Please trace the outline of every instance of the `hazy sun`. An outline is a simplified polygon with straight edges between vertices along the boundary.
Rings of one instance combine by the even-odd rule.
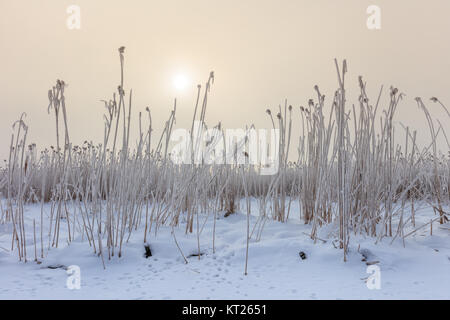
[[[175,88],[175,89],[180,91],[185,89],[187,86],[189,82],[187,77],[183,74],[177,74],[173,79],[173,84]]]

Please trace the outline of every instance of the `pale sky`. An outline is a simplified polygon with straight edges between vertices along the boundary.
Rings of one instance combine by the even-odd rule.
[[[24,112],[28,113],[26,121],[30,127],[29,142],[36,142],[40,147],[55,144],[54,116],[47,114],[47,92],[58,78],[70,84],[66,91],[70,136],[75,144],[85,140],[102,141],[104,108],[101,99],[110,99],[119,82],[119,61],[117,48],[125,45],[125,90],[133,89],[134,96],[133,113],[136,121],[138,112],[150,106],[156,130],[162,128],[170,112],[174,98],[178,97],[177,127],[190,127],[197,83],[204,83],[212,70],[216,76],[207,112],[207,122],[213,126],[220,120],[226,128],[240,128],[254,123],[259,128],[269,128],[271,124],[265,112],[268,107],[275,109],[286,100],[296,108],[307,103],[308,99],[315,96],[313,86],[317,84],[327,97],[328,105],[338,84],[333,58],[347,59],[349,72],[347,80],[349,103],[357,102],[358,75],[362,75],[368,84],[369,95],[375,100],[381,85],[394,85],[407,96],[399,106],[396,119],[419,130],[419,141],[430,140],[425,120],[414,99],[418,95],[427,102],[434,95],[450,108],[450,2],[446,0],[275,0],[128,0],[0,0],[0,62],[1,66],[0,89],[0,159],[5,159],[8,151],[12,123]],[[369,30],[366,25],[368,5],[378,5],[381,9],[381,30]],[[66,25],[68,6],[74,4],[81,8],[81,30],[69,30]],[[428,106],[446,128],[450,128],[450,121],[438,105],[429,102]],[[173,78],[180,74],[186,75],[188,88],[180,91],[173,86]]]

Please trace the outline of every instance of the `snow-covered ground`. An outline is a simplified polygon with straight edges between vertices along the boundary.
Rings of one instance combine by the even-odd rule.
[[[138,229],[125,245],[122,258],[115,257],[108,261],[104,270],[100,257],[94,254],[87,241],[79,238],[67,246],[64,224],[61,225],[60,247],[50,249],[39,265],[34,260],[34,252],[32,226],[34,217],[39,232],[40,206],[28,205],[25,214],[29,229],[27,236],[29,263],[18,262],[17,252],[9,252],[11,245],[10,224],[0,225],[0,299],[450,299],[450,226],[433,223],[433,236],[428,225],[405,239],[405,248],[401,239],[397,239],[391,245],[392,238],[384,238],[380,243],[375,244],[376,239],[351,235],[348,261],[344,263],[342,250],[334,248],[332,226],[322,228],[319,234],[322,240],[315,243],[308,237],[311,227],[300,222],[294,206],[290,222],[284,224],[270,220],[266,222],[260,241],[251,240],[249,252],[248,275],[244,275],[246,244],[246,215],[235,214],[225,218],[221,215],[216,226],[216,253],[212,251],[213,218],[211,214],[200,236],[201,250],[203,254],[199,260],[196,256],[189,257],[186,265],[175,244],[169,227],[162,227],[155,238],[154,231],[148,240],[153,256],[144,258],[143,231]],[[198,253],[196,233],[185,235],[183,224],[176,231],[178,243],[186,256]],[[368,262],[375,262],[380,268],[380,289],[368,289],[365,279],[369,276],[362,253],[366,254]],[[81,290],[68,290],[66,283],[69,276],[63,267],[79,265],[81,273]],[[435,217],[432,209],[426,208],[417,212],[417,227],[428,222]],[[302,250],[307,256],[303,261],[299,255]],[[258,218],[252,215],[251,219],[252,227]]]

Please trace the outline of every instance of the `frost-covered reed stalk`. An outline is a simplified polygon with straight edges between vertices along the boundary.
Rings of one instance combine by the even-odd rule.
[[[309,99],[306,106],[294,107],[285,101],[276,114],[267,108],[269,128],[279,130],[280,134],[277,142],[278,155],[279,171],[270,176],[259,175],[261,166],[250,162],[250,139],[255,130],[253,125],[248,126],[240,137],[226,144],[225,131],[221,123],[208,128],[206,119],[209,97],[214,78],[212,71],[204,86],[198,86],[184,162],[179,164],[172,161],[171,138],[176,125],[177,100],[175,100],[160,136],[153,138],[153,120],[149,108],[140,113],[136,130],[131,122],[132,92],[124,89],[125,47],[119,50],[120,84],[111,99],[101,101],[105,108],[103,141],[100,145],[86,140],[83,144],[73,146],[69,140],[68,119],[64,94],[67,85],[59,80],[49,92],[49,111],[54,111],[56,127],[56,145],[37,154],[35,145],[26,146],[28,129],[22,117],[15,123],[6,167],[0,173],[0,191],[7,199],[1,207],[0,223],[11,223],[11,248],[17,251],[20,260],[27,261],[27,245],[34,245],[35,255],[44,258],[47,250],[78,239],[86,240],[105,265],[107,260],[123,256],[127,241],[136,236],[148,244],[164,225],[171,229],[174,243],[184,261],[188,261],[176,236],[177,228],[181,225],[185,233],[193,233],[196,238],[198,259],[208,250],[201,237],[208,218],[213,220],[212,251],[216,252],[216,225],[219,218],[241,211],[241,200],[245,199],[246,222],[241,229],[247,234],[245,268],[247,274],[252,241],[259,241],[268,218],[284,223],[291,218],[296,218],[311,226],[310,237],[317,241],[319,227],[330,224],[337,226],[331,236],[342,250],[346,260],[351,234],[364,234],[379,241],[383,238],[404,239],[426,225],[416,225],[415,208],[418,201],[425,201],[437,211],[440,224],[449,220],[446,209],[450,202],[450,156],[438,153],[437,139],[445,136],[446,119],[435,120],[420,98],[417,101],[430,127],[431,141],[425,148],[418,148],[415,131],[405,127],[406,138],[398,142],[394,116],[403,96],[396,88],[390,88],[388,105],[382,105],[383,87],[372,103],[365,82],[359,77],[359,98],[355,104],[348,104],[346,90],[347,62],[340,65],[335,61],[338,88],[330,100],[314,85],[314,99]],[[24,208],[27,202],[40,202],[41,216],[35,221],[32,230],[27,230]],[[60,145],[60,118],[64,125],[64,145]],[[299,203],[300,212],[293,212],[291,204],[295,201]],[[34,243],[27,244],[26,237],[32,231]],[[135,143],[131,138],[135,130],[139,135]],[[294,127],[299,127],[300,135],[294,137]],[[251,214],[259,211],[259,215],[253,222]],[[404,210],[410,201],[410,213]],[[415,230],[406,233],[407,227]]]

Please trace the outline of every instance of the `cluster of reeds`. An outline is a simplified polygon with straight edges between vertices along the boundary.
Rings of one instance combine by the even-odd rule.
[[[176,239],[174,228],[184,222],[186,233],[196,233],[199,259],[201,254],[200,236],[208,218],[214,218],[212,247],[215,252],[215,225],[219,213],[228,215],[240,210],[243,198],[247,215],[247,248],[246,273],[250,239],[259,240],[266,221],[270,218],[283,222],[290,218],[292,202],[299,201],[299,219],[312,226],[311,237],[316,240],[318,227],[327,224],[336,224],[336,237],[345,259],[351,234],[366,234],[379,240],[384,237],[405,238],[405,226],[415,226],[415,202],[424,200],[435,209],[439,223],[447,223],[448,215],[444,209],[450,200],[450,156],[438,153],[436,140],[441,135],[445,136],[444,127],[434,120],[422,100],[418,98],[417,103],[424,112],[430,128],[431,140],[429,146],[420,149],[416,142],[416,132],[404,127],[405,139],[398,143],[393,118],[403,95],[395,88],[390,89],[390,104],[380,112],[381,88],[374,105],[369,99],[363,79],[359,78],[360,95],[357,105],[348,106],[345,85],[347,64],[336,65],[339,86],[328,108],[319,87],[314,87],[317,97],[298,109],[286,104],[274,115],[270,109],[266,110],[273,128],[280,131],[277,143],[279,170],[273,175],[261,175],[259,166],[246,161],[251,125],[241,139],[222,148],[231,148],[232,159],[219,164],[206,160],[204,151],[216,147],[224,130],[220,123],[209,131],[206,122],[208,96],[214,81],[214,73],[210,74],[203,91],[199,84],[188,146],[191,163],[177,164],[171,160],[170,143],[176,120],[176,101],[161,135],[154,140],[150,108],[139,114],[138,139],[135,147],[130,144],[132,101],[132,91],[126,92],[124,85],[124,47],[119,48],[120,68],[120,84],[110,100],[103,101],[105,106],[103,143],[97,145],[87,142],[77,147],[69,139],[68,116],[64,97],[65,83],[59,80],[49,92],[49,112],[54,111],[56,127],[56,146],[38,153],[35,145],[27,145],[27,128],[23,116],[14,124],[8,161],[1,174],[0,187],[6,201],[1,207],[0,223],[12,223],[11,249],[16,249],[20,260],[28,261],[27,242],[24,209],[26,202],[37,202],[41,205],[40,234],[36,234],[36,221],[33,222],[34,258],[43,257],[46,250],[81,236],[104,261],[116,255],[121,256],[124,245],[137,230],[144,230],[143,241],[147,243],[148,235],[165,225],[171,227],[174,241],[183,257],[187,261]],[[256,204],[260,214],[254,225],[250,224],[251,206]],[[65,240],[60,237],[61,223],[66,225],[68,231]],[[297,138],[297,161],[291,161],[295,156],[291,150]],[[301,134],[298,138],[293,136],[293,126],[299,126]],[[61,115],[64,128],[64,144],[60,140]],[[50,203],[50,212],[44,215],[44,203]],[[436,97],[432,102],[438,102],[447,111],[445,107]],[[394,218],[399,219],[395,230]]]

